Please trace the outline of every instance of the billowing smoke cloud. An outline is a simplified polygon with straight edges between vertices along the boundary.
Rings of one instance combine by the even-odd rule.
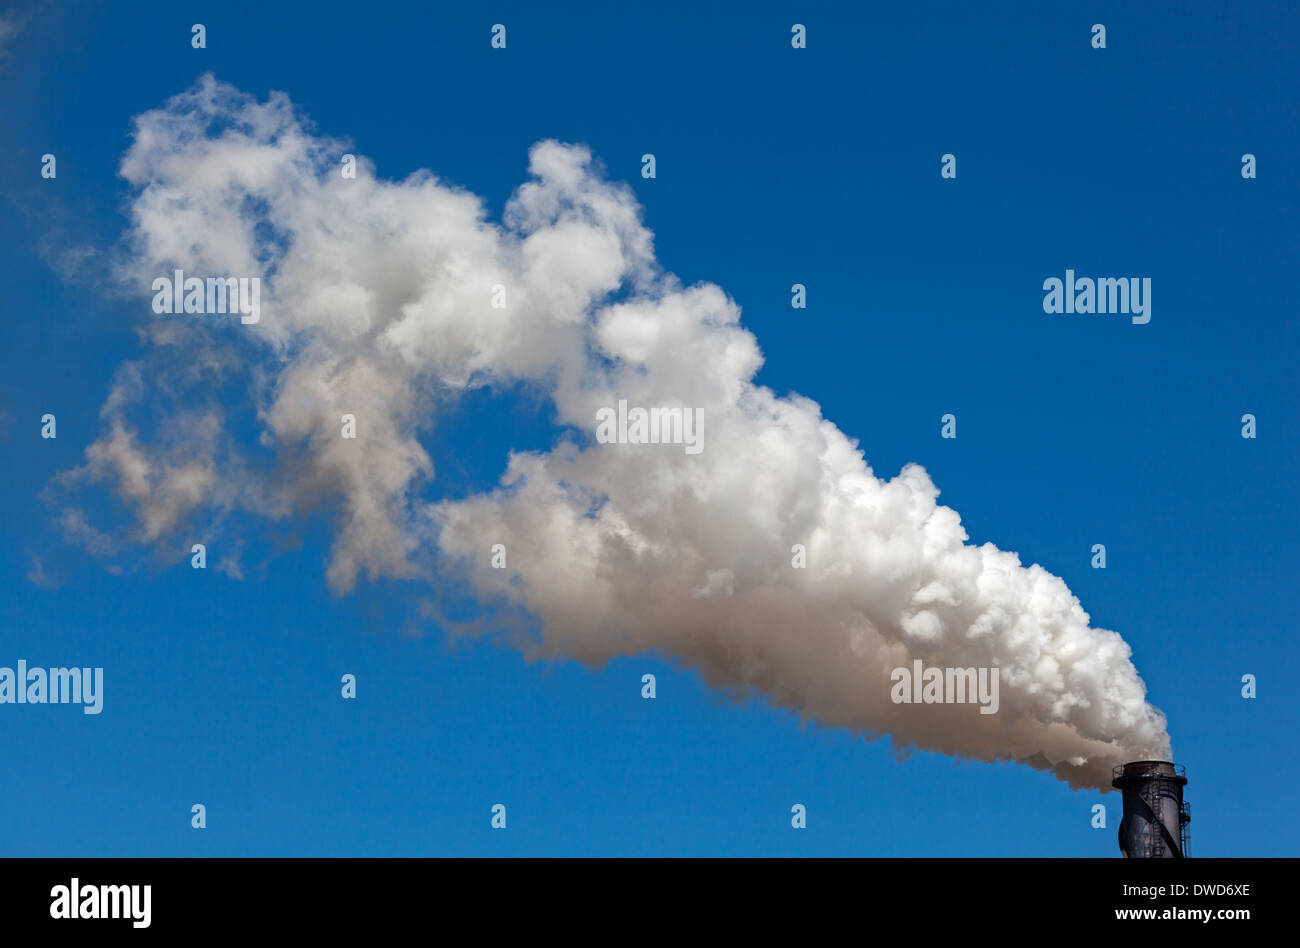
[[[529,176],[494,224],[479,199],[424,173],[386,182],[359,156],[354,180],[340,174],[345,144],[319,136],[282,94],[260,102],[206,76],[192,90],[141,116],[121,169],[134,195],[122,276],[147,300],[153,278],[172,273],[262,277],[260,323],[202,317],[150,317],[145,357],[124,367],[103,412],[106,431],[60,486],[94,481],[111,486],[137,515],[134,540],[155,543],[200,513],[216,523],[237,510],[276,520],[330,502],[338,515],[327,580],[341,594],[363,578],[460,576],[485,601],[534,618],[541,630],[534,652],[594,664],[651,649],[697,668],[709,683],[743,694],[755,689],[779,706],[822,723],[979,760],[1018,759],[1079,786],[1107,788],[1113,763],[1170,755],[1163,715],[1147,703],[1127,645],[1117,633],[1096,628],[1062,580],[988,544],[975,548],[923,468],[910,464],[891,480],[876,477],[856,445],[804,397],[779,397],[752,382],[763,358],[736,305],[717,285],[685,286],[659,267],[631,190],[604,179],[586,148],[545,140],[529,151]],[[454,501],[424,502],[419,491],[435,474],[420,439],[468,388],[525,385],[550,399],[558,426],[553,451],[512,454],[498,488]],[[895,704],[890,673],[918,659],[928,667],[999,667],[1001,701],[996,715],[952,704]],[[596,413],[622,399],[633,406],[701,409],[704,450],[694,455],[677,446],[596,443]],[[235,435],[239,402],[275,464],[264,473]],[[70,533],[110,542],[72,512]],[[147,402],[153,421],[147,438],[131,418]],[[357,416],[358,439],[339,437],[343,413]],[[494,544],[505,546],[507,568],[492,568]],[[793,568],[796,544],[806,548],[806,568]]]

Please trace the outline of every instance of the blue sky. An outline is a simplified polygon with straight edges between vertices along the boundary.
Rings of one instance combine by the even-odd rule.
[[[523,4],[482,12],[409,5],[315,5],[310,12],[205,4],[23,5],[0,67],[3,180],[0,492],[0,662],[105,667],[105,713],[89,717],[70,707],[0,707],[0,855],[676,855],[1115,856],[1118,795],[1077,791],[1029,767],[911,754],[708,689],[696,673],[651,655],[616,659],[595,672],[571,662],[530,663],[495,637],[452,641],[431,627],[410,635],[420,590],[386,579],[337,597],[327,586],[328,522],[304,521],[298,543],[236,579],[139,552],[122,576],[65,542],[39,497],[53,476],[82,462],[118,364],[138,354],[143,306],[56,272],[67,246],[112,247],[126,227],[127,185],[117,174],[134,116],[189,88],[205,70],[259,98],[281,89],[327,134],[347,138],[390,180],[424,167],[484,198],[495,216],[526,175],[528,146],[545,137],[585,144],[642,202],[660,263],[687,282],[714,281],[739,304],[766,357],[757,382],[814,398],[885,478],[913,460],[928,470],[975,543],[992,542],[1063,577],[1096,624],[1122,633],[1189,773],[1193,856],[1296,855],[1300,824],[1282,789],[1295,780],[1297,433],[1294,388],[1297,227],[1297,13],[1281,3],[1166,7],[1068,3],[835,10],[823,4],[752,4],[726,12],[691,4],[615,9],[591,3],[542,12]],[[439,471],[435,492],[454,497],[495,483],[510,448],[547,448],[554,435],[545,411],[514,393],[477,394],[426,443]],[[1041,282],[1065,271],[1152,277],[1152,322],[1043,315]],[[959,439],[939,439],[943,413],[959,415]],[[489,807],[506,803],[510,828],[491,831]],[[790,24],[807,24],[808,50],[790,49]],[[341,674],[358,676],[357,701],[339,699]],[[494,22],[508,25],[508,50],[488,47]],[[41,440],[39,417],[57,413],[58,439]],[[808,806],[808,830],[790,829],[791,804]],[[192,803],[208,806],[208,829],[189,828]],[[808,286],[808,309],[789,308],[793,282]],[[941,154],[957,155],[958,178],[939,179]],[[58,179],[39,178],[43,153],[58,155]],[[1090,807],[1108,804],[1108,829],[1090,828]],[[658,675],[658,698],[641,700],[640,676]],[[1259,676],[1259,698],[1241,699],[1244,673]],[[1244,412],[1258,417],[1257,439],[1239,437]],[[194,22],[207,25],[207,49],[189,47]],[[656,154],[658,178],[640,178],[643,153]],[[1088,45],[1095,22],[1108,27],[1106,50]],[[1239,174],[1245,152],[1258,156],[1258,179]],[[1089,567],[1096,542],[1107,544],[1107,569]]]

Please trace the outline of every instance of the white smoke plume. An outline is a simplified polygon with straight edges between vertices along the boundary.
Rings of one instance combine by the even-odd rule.
[[[158,542],[194,515],[218,521],[236,510],[275,520],[331,502],[338,514],[327,580],[341,594],[362,578],[462,576],[481,599],[534,618],[541,630],[532,652],[594,664],[651,649],[697,669],[710,684],[769,701],[825,725],[978,760],[1016,760],[1051,771],[1074,786],[1108,789],[1112,764],[1171,755],[1163,714],[1150,705],[1122,637],[1095,627],[1062,580],[991,545],[969,546],[957,512],[936,503],[938,491],[923,468],[910,464],[891,480],[876,477],[859,448],[805,397],[781,397],[752,382],[763,358],[735,303],[715,285],[685,286],[657,266],[650,234],[629,188],[605,180],[585,147],[544,141],[530,149],[528,173],[497,225],[479,199],[424,172],[386,182],[359,156],[355,180],[339,173],[346,144],[319,135],[281,93],[261,102],[206,75],[191,90],[140,116],[120,171],[131,187],[131,223],[121,276],[139,290],[147,355],[124,367],[103,412],[106,431],[60,486],[94,481],[111,486],[136,516],[135,541]],[[496,490],[430,504],[419,497],[435,472],[420,438],[471,387],[522,384],[546,395],[559,429],[551,452],[514,453]],[[261,321],[253,325],[147,313],[150,280],[177,268],[194,275],[262,276]],[[704,450],[594,442],[596,411],[619,401],[703,409]],[[928,666],[1000,668],[1000,708],[987,716],[968,706],[894,704],[889,674],[916,659]],[[260,449],[241,448],[234,433],[232,391],[260,432]],[[148,438],[130,418],[146,402],[155,418]],[[339,437],[344,412],[357,416],[358,440]],[[507,569],[491,568],[492,545],[505,545]],[[806,568],[791,567],[795,544],[806,546]],[[252,456],[259,450],[275,459],[266,473]],[[505,308],[490,305],[497,284],[505,288]]]

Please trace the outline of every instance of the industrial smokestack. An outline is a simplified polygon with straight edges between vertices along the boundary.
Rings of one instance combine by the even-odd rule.
[[[1118,839],[1121,851],[1126,858],[1182,858],[1186,857],[1187,825],[1190,820],[1190,810],[1183,801],[1183,787],[1187,784],[1184,767],[1166,761],[1136,761],[1114,768],[1112,786],[1122,791],[1123,817],[1119,828]]]

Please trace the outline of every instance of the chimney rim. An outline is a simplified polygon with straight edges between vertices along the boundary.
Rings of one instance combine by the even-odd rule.
[[[1123,784],[1131,780],[1146,779],[1160,779],[1176,781],[1182,785],[1188,783],[1185,773],[1185,766],[1171,761],[1157,760],[1139,760],[1115,766],[1112,771],[1112,787],[1122,788]]]

